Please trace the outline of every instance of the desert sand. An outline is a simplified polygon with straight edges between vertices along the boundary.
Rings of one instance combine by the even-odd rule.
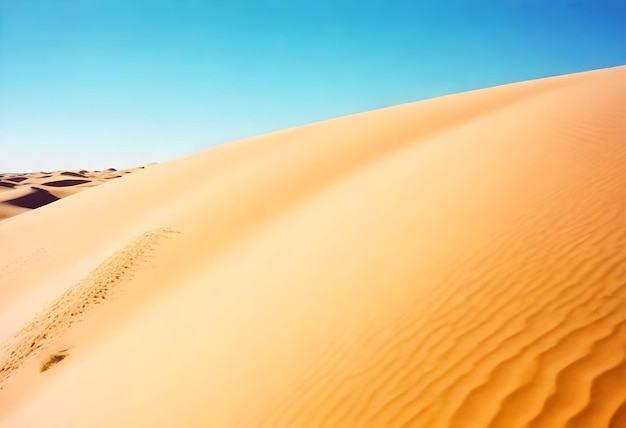
[[[143,168],[139,167],[119,171],[113,168],[101,171],[73,170],[63,170],[51,172],[19,173],[0,173],[0,220],[35,209],[84,190],[104,183],[109,180],[119,178]]]
[[[483,89],[355,115],[227,144],[142,170],[0,222],[0,427],[88,427],[626,427],[626,66]]]

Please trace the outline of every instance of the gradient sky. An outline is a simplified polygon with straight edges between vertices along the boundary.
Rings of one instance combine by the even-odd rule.
[[[531,79],[626,64],[626,6],[622,0],[431,0],[213,0],[0,0],[0,172],[86,168],[90,169],[121,168],[168,160],[233,140],[345,115],[452,93]]]

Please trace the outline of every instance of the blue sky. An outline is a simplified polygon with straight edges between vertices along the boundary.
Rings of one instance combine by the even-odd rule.
[[[168,160],[233,140],[354,113],[442,95],[518,81],[626,64],[626,6],[622,0],[431,0],[303,0],[0,0],[0,171],[26,171],[59,169],[127,167]]]

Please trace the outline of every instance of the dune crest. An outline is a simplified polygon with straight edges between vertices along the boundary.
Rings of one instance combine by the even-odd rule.
[[[5,342],[0,361],[0,425],[4,427],[268,426],[275,427],[343,426],[418,427],[626,427],[626,147],[626,66],[480,90],[351,116],[236,142],[161,164],[0,223],[0,333]],[[111,288],[120,291],[107,303],[83,312],[83,304]],[[9,180],[0,194],[17,191]],[[78,310],[80,323],[68,322]],[[55,340],[41,339],[50,330]]]

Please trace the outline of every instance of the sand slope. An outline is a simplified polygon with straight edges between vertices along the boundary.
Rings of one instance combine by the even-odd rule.
[[[229,144],[147,169],[0,223],[0,397],[1,427],[249,427],[370,426],[391,427],[626,427],[626,76],[625,66],[470,92],[338,119]]]
[[[84,190],[104,183],[110,180],[122,177],[143,168],[143,167],[118,171],[113,168],[102,171],[89,171],[85,170],[75,171],[64,171],[29,173],[0,173],[0,220],[35,209]]]

